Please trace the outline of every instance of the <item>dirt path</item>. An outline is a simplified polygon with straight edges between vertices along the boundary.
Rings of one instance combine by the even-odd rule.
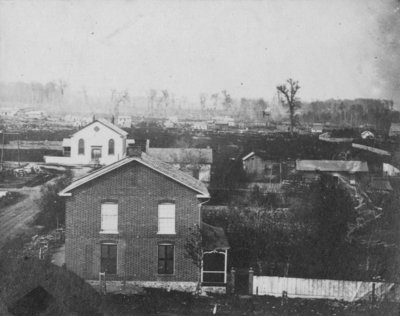
[[[39,209],[35,202],[35,201],[40,195],[40,190],[41,186],[31,188],[25,187],[21,189],[11,189],[8,191],[16,191],[21,193],[24,195],[24,199],[15,204],[6,207],[0,211],[0,248],[2,248],[5,242],[9,238],[14,237],[19,234],[29,229],[29,225],[32,221],[34,217],[39,211]]]

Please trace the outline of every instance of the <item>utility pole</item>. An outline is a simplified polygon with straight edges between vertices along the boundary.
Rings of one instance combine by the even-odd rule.
[[[0,132],[2,133],[2,143],[1,162],[1,172],[4,168],[4,153],[5,139],[5,135],[17,135],[17,143],[18,149],[17,153],[18,157],[18,166],[20,166],[20,150],[19,137],[20,133],[18,132],[5,132],[5,130],[1,130]]]
[[[4,138],[5,134],[4,130],[0,131],[2,132],[2,145],[1,160],[1,171],[3,171],[3,165],[4,149],[4,140],[5,140]]]

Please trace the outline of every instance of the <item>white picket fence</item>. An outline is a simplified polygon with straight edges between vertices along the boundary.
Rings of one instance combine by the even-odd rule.
[[[253,295],[261,295],[282,296],[283,291],[285,291],[289,297],[328,299],[334,299],[348,301],[354,301],[362,299],[366,300],[371,298],[373,290],[373,282],[350,281],[315,279],[287,278],[282,277],[260,276],[254,276],[253,281]],[[375,297],[379,300],[386,296],[394,287],[394,283],[387,283],[375,282]]]

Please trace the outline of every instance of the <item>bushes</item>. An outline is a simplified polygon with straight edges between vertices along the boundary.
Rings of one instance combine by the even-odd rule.
[[[40,209],[40,213],[35,220],[35,224],[44,226],[46,231],[59,227],[61,225],[65,225],[65,202],[58,194],[60,191],[71,183],[72,177],[71,173],[69,170],[66,174],[44,185],[41,189],[41,197],[36,202]]]

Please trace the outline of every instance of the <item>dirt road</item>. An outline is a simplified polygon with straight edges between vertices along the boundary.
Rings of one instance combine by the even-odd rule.
[[[7,239],[14,237],[24,232],[33,232],[32,222],[35,216],[40,211],[35,201],[40,197],[40,190],[42,186],[40,185],[35,187],[25,187],[18,189],[13,188],[11,189],[2,188],[2,190],[15,191],[24,195],[23,199],[17,203],[0,209],[0,249],[3,247]],[[83,167],[81,168],[74,168],[73,173],[73,179],[86,175],[92,168]],[[55,177],[46,183],[53,183],[59,177]]]
[[[40,195],[40,191],[41,185],[36,187],[26,187],[19,189],[9,189],[9,191],[17,191],[25,195],[24,199],[15,204],[6,207],[0,210],[0,249],[2,248],[5,242],[9,238],[14,237],[19,234],[30,229],[29,225],[32,221],[34,217],[39,211],[39,209],[35,202],[35,201]]]

